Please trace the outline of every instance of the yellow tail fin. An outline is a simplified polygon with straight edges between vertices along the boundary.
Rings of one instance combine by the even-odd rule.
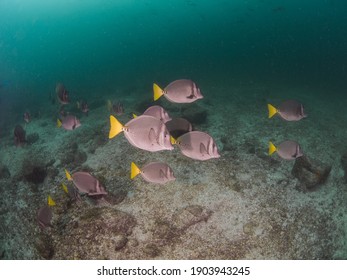
[[[130,178],[133,179],[141,172],[137,165],[133,162],[131,164],[131,174]]]
[[[56,204],[54,200],[52,199],[50,195],[49,194],[47,201],[48,205],[51,206],[55,206]]]
[[[66,185],[63,183],[62,182],[62,187],[65,193],[68,193],[68,189]]]
[[[122,132],[123,128],[123,126],[114,116],[110,115],[110,124],[109,139],[113,138],[121,132]]]
[[[112,109],[112,102],[109,100],[107,100],[106,106],[109,112],[110,111],[111,113]]]
[[[157,84],[153,83],[153,89],[154,97],[154,101],[158,100],[163,94],[163,91]]]
[[[135,117],[136,119],[137,115],[133,113],[132,115],[134,119]]]
[[[172,145],[173,145],[177,144],[177,140],[172,136],[170,136],[170,141]]]
[[[71,175],[65,168],[65,172],[66,178],[70,181],[72,181],[73,180]]]
[[[57,126],[59,129],[62,125],[62,123],[58,118],[57,120]]]
[[[268,118],[270,118],[274,116],[278,111],[273,105],[269,104],[268,105]]]
[[[274,144],[270,141],[269,142],[269,147],[268,154],[271,155],[277,150],[277,149]]]

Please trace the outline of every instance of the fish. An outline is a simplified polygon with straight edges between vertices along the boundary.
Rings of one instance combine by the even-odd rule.
[[[105,189],[99,181],[89,173],[87,172],[76,172],[72,174],[71,174],[65,169],[66,178],[70,181],[74,182],[73,183],[79,191],[83,193],[87,193],[89,196],[102,195],[106,195],[107,193]]]
[[[80,120],[75,117],[77,116],[71,115],[66,115],[68,116],[64,117],[62,121],[59,119],[57,119],[57,127],[62,127],[66,130],[73,130],[81,126]]]
[[[29,123],[31,120],[31,116],[29,112],[27,111],[23,114],[23,118],[26,123]]]
[[[163,107],[156,105],[155,105],[146,109],[143,115],[147,115],[152,116],[160,120],[164,123],[165,123],[171,120],[171,118],[167,112]]]
[[[62,187],[64,191],[69,197],[70,199],[74,201],[79,200],[81,199],[77,189],[73,186],[69,185],[71,184],[66,185],[63,183],[62,182]]]
[[[52,196],[48,196],[47,203],[48,204],[44,206],[39,209],[37,215],[37,219],[39,226],[43,229],[44,229],[48,227],[52,227],[51,221],[53,216],[53,214],[51,208],[51,207],[56,205],[56,204],[52,198],[50,197]]]
[[[302,104],[294,100],[289,100],[285,101],[277,108],[270,104],[268,104],[268,117],[271,118],[276,114],[277,114],[283,119],[289,121],[298,121],[302,119],[307,117]]]
[[[282,158],[286,160],[293,160],[304,155],[301,149],[299,144],[294,141],[288,140],[279,144],[277,147],[270,141],[269,144],[268,154],[271,155],[275,152]]]
[[[212,137],[208,134],[204,132],[198,131],[190,131],[177,138],[176,141],[173,137],[171,138],[172,144],[176,144],[181,149],[182,154],[190,158],[202,161],[220,157],[217,146],[214,141]]]
[[[190,122],[183,118],[175,118],[165,123],[166,126],[171,136],[176,139],[180,136],[188,132],[192,131],[192,126]]]
[[[107,108],[110,113],[113,113],[118,116],[123,115],[125,111],[124,112],[124,107],[122,103],[118,102],[116,102],[114,103],[109,100],[107,102]]]
[[[134,179],[138,174],[142,174],[141,175],[145,181],[151,183],[164,184],[170,181],[172,181],[176,179],[172,170],[166,163],[158,162],[152,162],[147,164],[142,168],[140,169],[133,161],[131,164],[131,179]]]
[[[132,119],[123,126],[113,115],[110,115],[110,124],[109,139],[113,138],[121,132],[123,131],[126,138],[130,144],[137,148],[148,151],[152,152],[164,150],[173,150],[170,140],[170,136],[165,124],[155,117],[146,115],[142,115]]]
[[[155,82],[153,85],[154,101],[158,100],[163,94],[169,102],[178,103],[191,103],[199,99],[202,99],[203,97],[199,88],[196,83],[190,80],[186,79],[181,79],[172,82],[162,90]]]
[[[66,105],[64,104],[69,104],[69,96],[68,92],[65,87],[62,83],[57,83],[55,90],[58,99],[60,103]]]
[[[26,132],[21,125],[16,125],[15,129],[14,130],[14,142],[16,146],[20,146],[27,142],[26,139]]]
[[[77,108],[87,115],[88,117],[89,107],[86,101],[80,100],[82,101],[77,101]]]

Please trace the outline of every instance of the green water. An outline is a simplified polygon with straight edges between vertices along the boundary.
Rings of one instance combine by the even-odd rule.
[[[96,96],[103,91],[131,85],[150,89],[152,81],[159,81],[164,84],[178,78],[188,77],[202,84],[209,82],[234,84],[264,81],[274,81],[278,83],[303,83],[333,88],[345,86],[347,48],[347,4],[342,1],[326,0],[286,1],[252,0],[246,1],[208,0],[150,0],[78,1],[0,0],[0,79],[12,82],[11,95],[19,96],[28,95],[35,99],[45,95],[54,88],[56,81],[63,81],[70,88]]]

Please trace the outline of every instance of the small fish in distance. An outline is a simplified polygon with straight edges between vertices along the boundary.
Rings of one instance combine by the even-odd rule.
[[[22,126],[17,124],[14,130],[14,142],[16,146],[21,146],[27,142],[26,139],[26,133]]]
[[[57,83],[55,90],[57,97],[59,102],[64,105],[69,103],[69,96],[68,92],[65,87],[62,83]]]
[[[62,121],[59,119],[57,119],[57,126],[58,128],[62,127],[66,130],[73,130],[81,126],[79,119],[78,119],[73,115],[66,115],[68,116],[64,117]]]

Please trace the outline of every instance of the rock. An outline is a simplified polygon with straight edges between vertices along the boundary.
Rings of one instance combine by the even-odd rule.
[[[300,183],[299,189],[305,191],[310,190],[314,190],[318,185],[323,184],[326,180],[331,170],[331,165],[324,164],[318,160],[312,159],[306,156],[303,156],[296,159],[292,171],[292,175],[298,179]]]
[[[105,259],[114,258],[116,253],[127,245],[129,236],[132,234],[132,231],[136,224],[136,219],[128,213],[107,207],[92,207],[88,209],[83,209],[83,213],[80,213],[81,209],[70,218],[72,220],[64,226],[63,234],[55,235],[56,241],[55,254],[54,258],[59,259],[73,258],[86,259]],[[64,220],[70,221],[65,216]]]
[[[174,214],[172,218],[173,226],[178,229],[182,231],[183,230],[185,230],[191,226],[198,223],[202,221],[207,221],[211,215],[212,211],[202,206],[196,205],[191,205],[179,210],[179,211]]]
[[[342,156],[341,160],[341,164],[344,172],[345,181],[347,182],[347,152]]]
[[[128,240],[126,236],[121,234],[120,235],[116,235],[114,238],[114,240],[115,250],[117,251],[123,248],[127,244]]]
[[[27,170],[27,171],[24,176],[25,180],[31,183],[38,184],[43,183],[45,179],[47,176],[47,169],[41,166],[33,166],[32,169]]]
[[[208,114],[207,111],[207,110],[196,104],[190,104],[190,106],[183,109],[182,110],[182,115],[181,117],[189,121],[193,126],[194,129],[194,125],[200,125],[206,123]]]
[[[0,180],[3,179],[7,179],[11,177],[11,175],[9,169],[8,170],[7,166],[0,164]]]
[[[39,140],[39,134],[37,133],[32,133],[31,135],[30,133],[27,137],[27,143],[31,145],[32,144],[33,144]]]

